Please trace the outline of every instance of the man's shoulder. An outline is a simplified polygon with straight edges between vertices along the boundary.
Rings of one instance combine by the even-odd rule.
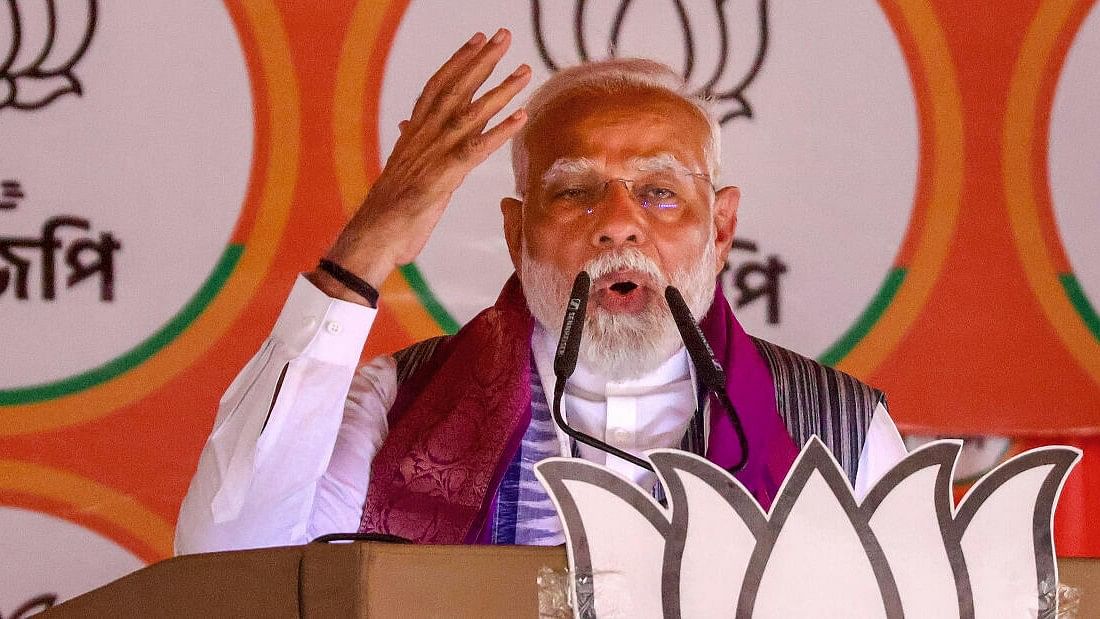
[[[871,420],[878,406],[885,403],[884,393],[848,374],[768,341],[753,337],[753,341],[769,368],[773,378],[777,408],[791,436],[800,447],[813,436],[818,436],[835,456],[851,482],[855,483],[859,460]]]
[[[779,383],[789,383],[793,386],[813,387],[833,391],[840,389],[857,391],[875,404],[885,400],[885,393],[849,374],[767,340],[750,335],[751,339],[768,366],[779,388]]]

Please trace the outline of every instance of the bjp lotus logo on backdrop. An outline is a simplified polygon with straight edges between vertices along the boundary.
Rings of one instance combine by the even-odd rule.
[[[657,47],[676,46],[660,59],[680,70],[692,93],[712,101],[721,124],[739,117],[752,118],[753,110],[746,93],[764,63],[768,39],[767,0],[714,1],[685,3],[671,0],[639,6],[630,0],[614,2],[588,2],[577,0],[573,3],[542,0],[531,0],[532,27],[541,59],[551,71],[586,61],[620,56],[623,49],[652,50]]]
[[[21,110],[37,110],[67,94],[81,95],[84,89],[74,69],[90,45],[96,26],[97,0],[66,0],[62,3],[51,0],[8,0],[0,5],[0,110],[8,107]]]
[[[0,174],[0,339],[5,353],[0,367],[0,549],[0,616],[23,616],[96,587],[171,554],[175,508],[169,487],[184,475],[204,423],[180,423],[164,416],[168,400],[213,397],[195,376],[248,346],[252,328],[236,318],[251,310],[276,256],[292,250],[280,244],[299,170],[301,102],[282,13],[268,2],[0,0],[0,105]],[[88,443],[105,446],[99,453],[82,452],[80,472],[70,470],[72,446]],[[143,436],[111,430],[139,418],[149,431]],[[126,464],[152,458],[166,464],[132,471]],[[154,436],[168,432],[173,440],[150,451]],[[69,439],[59,442],[40,439],[60,428]],[[91,281],[78,281],[98,263]]]
[[[252,287],[227,285],[235,277],[259,278],[265,273],[283,217],[258,215],[260,207],[285,212],[287,206],[269,201],[287,190],[269,194],[249,180],[266,178],[264,170],[288,157],[269,150],[271,131],[297,136],[295,123],[262,122],[269,99],[284,95],[287,88],[261,89],[255,101],[244,47],[225,4],[149,0],[137,3],[106,3],[95,1],[0,0],[0,79],[4,144],[16,146],[0,149],[0,307],[6,319],[0,326],[0,340],[9,354],[0,364],[0,434],[19,434],[95,418],[140,398],[177,374],[217,341],[216,337],[251,294]],[[257,222],[277,224],[260,240]],[[200,333],[203,324],[218,325],[213,333]],[[245,252],[251,242],[263,248]],[[254,259],[259,268],[241,266]]]

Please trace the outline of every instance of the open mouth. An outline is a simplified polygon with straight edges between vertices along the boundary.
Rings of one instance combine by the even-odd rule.
[[[634,290],[638,288],[638,284],[632,281],[620,281],[609,286],[610,290],[624,296],[627,295]]]
[[[632,270],[625,270],[614,273],[610,273],[596,279],[593,288],[593,303],[601,309],[615,313],[635,313],[643,310],[651,300],[653,285],[652,279],[647,274]]]

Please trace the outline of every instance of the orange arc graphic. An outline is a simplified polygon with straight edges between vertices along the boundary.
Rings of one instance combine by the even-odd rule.
[[[389,2],[359,2],[353,11],[338,64],[333,109],[334,163],[342,204],[349,217],[353,215],[370,189],[370,177],[376,177],[381,168],[377,131],[379,98],[389,50],[401,18],[408,5],[408,0],[393,0]],[[400,274],[396,272],[383,283],[380,292],[385,301],[383,309],[390,312],[413,341],[442,334],[441,329],[419,301],[419,297]]]
[[[964,165],[962,105],[954,65],[946,38],[931,6],[920,0],[904,0],[888,4],[901,15],[912,40],[925,81],[916,95],[928,108],[928,123],[923,123],[922,140],[932,140],[928,160],[920,162],[923,169],[927,164],[927,178],[922,180],[930,189],[922,224],[908,264],[906,277],[896,295],[881,317],[853,350],[838,363],[837,367],[856,376],[869,376],[898,345],[929,298],[943,266],[954,234],[961,205]]]
[[[67,472],[30,463],[11,460],[0,460],[0,495],[9,492],[41,499],[48,504],[65,506],[72,509],[50,509],[41,511],[91,529],[111,539],[148,563],[173,556],[174,527],[154,512],[148,510],[133,498],[89,479]],[[110,533],[111,528],[122,532],[133,539],[119,539],[119,535]]]
[[[1003,180],[1006,191],[1006,203],[1014,240],[1030,287],[1037,301],[1067,350],[1100,386],[1100,345],[1071,303],[1059,279],[1058,264],[1065,261],[1059,249],[1048,245],[1048,238],[1056,236],[1043,233],[1054,225],[1044,220],[1042,205],[1050,205],[1049,188],[1040,195],[1040,186],[1045,187],[1046,160],[1039,155],[1045,152],[1044,140],[1054,93],[1057,71],[1068,48],[1066,27],[1074,19],[1082,20],[1092,4],[1093,0],[1049,0],[1041,4],[1024,40],[1010,84],[1003,143]],[[1067,47],[1058,47],[1063,41]]]
[[[254,170],[253,174],[263,173],[257,196],[248,198],[260,204],[255,224],[247,238],[245,252],[220,293],[190,327],[153,358],[118,378],[74,394],[43,402],[6,407],[0,429],[0,436],[32,433],[101,418],[137,400],[162,386],[204,354],[209,347],[223,337],[236,316],[248,305],[270,265],[289,214],[298,167],[300,114],[297,84],[294,75],[288,40],[276,7],[270,2],[239,3],[257,43],[263,75],[252,79],[263,79],[268,98],[267,116],[257,122],[258,127],[268,127],[269,136],[257,136],[257,148],[269,148],[266,170]]]

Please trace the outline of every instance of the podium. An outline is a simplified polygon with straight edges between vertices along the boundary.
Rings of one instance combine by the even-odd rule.
[[[421,546],[372,542],[324,544],[180,556],[157,563],[46,611],[45,617],[238,617],[243,618],[356,617],[413,619],[423,617],[539,617],[538,584],[539,571],[548,568],[563,574],[567,565],[564,547],[488,546]]]
[[[490,546],[420,546],[372,542],[323,544],[182,556],[162,561],[69,601],[44,613],[44,617],[232,617],[251,618],[348,617],[417,619],[423,617],[539,617],[539,575],[545,568],[564,575],[567,563],[564,547]],[[1093,559],[1064,559],[1059,560],[1061,581],[1081,590],[1078,618],[1100,616],[1100,561]]]

